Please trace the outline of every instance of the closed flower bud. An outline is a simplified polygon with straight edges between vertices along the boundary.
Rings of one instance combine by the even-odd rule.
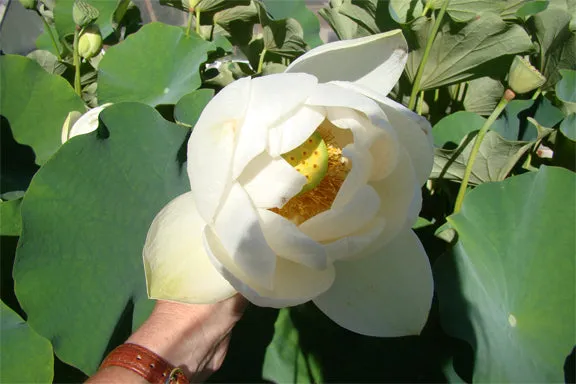
[[[99,10],[83,0],[75,0],[73,7],[73,17],[74,23],[78,26],[82,27],[86,27],[97,19],[99,15]]]
[[[19,0],[23,7],[27,9],[36,9],[37,4],[37,0]]]
[[[546,80],[546,78],[524,58],[516,55],[510,68],[508,82],[511,89],[517,93],[525,93],[538,88],[544,84]]]
[[[79,38],[78,51],[80,56],[85,59],[88,59],[96,55],[101,51],[102,47],[102,38],[99,29],[95,26],[89,26],[86,30]]]

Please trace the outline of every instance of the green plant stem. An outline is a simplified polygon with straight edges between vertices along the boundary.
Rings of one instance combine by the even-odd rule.
[[[437,102],[439,99],[439,94],[440,90],[438,87],[435,91],[434,96],[434,102]]]
[[[189,12],[188,17],[188,21],[186,31],[186,37],[189,37],[190,35],[191,28],[193,16],[194,14],[192,9],[190,9]]]
[[[542,92],[542,89],[540,88],[538,88],[534,94],[533,93],[532,100],[536,100]]]
[[[257,74],[261,73],[263,66],[265,56],[267,51],[265,47],[260,54],[260,57],[257,70]]]
[[[420,96],[418,99],[417,109],[417,113],[420,115],[422,115],[423,106],[424,100],[424,91],[422,91],[420,92]]]
[[[200,34],[200,17],[201,11],[198,9],[196,9],[195,12],[195,31],[199,36]]]
[[[424,53],[419,66],[417,72],[413,85],[408,107],[409,109],[413,110],[415,105],[418,92],[420,92],[420,83],[423,75],[424,69],[434,41],[441,24],[448,5],[451,0],[445,0],[439,12],[432,30],[428,38]]]
[[[49,35],[52,42],[54,48],[57,54],[59,60],[62,61],[62,57],[57,43],[50,27],[47,21],[40,11],[39,12],[37,8],[36,11],[37,13],[41,19],[48,34]]]
[[[491,126],[499,116],[510,100],[514,98],[514,93],[508,90],[507,90],[492,113],[483,125],[475,138],[474,144],[467,162],[465,172],[458,193],[455,204],[454,213],[458,213],[461,209],[474,163],[482,142],[487,132]]]
[[[426,15],[427,13],[430,8],[431,1],[427,1],[425,6],[422,12],[421,17],[427,16]]]
[[[79,37],[81,32],[79,26],[76,26],[74,33],[73,54],[73,62],[75,70],[74,83],[74,88],[76,93],[81,97],[80,69],[80,58],[78,49],[79,41]]]

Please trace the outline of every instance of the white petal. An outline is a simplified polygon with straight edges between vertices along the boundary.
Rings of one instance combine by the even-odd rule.
[[[384,135],[384,130],[374,127],[368,118],[359,113],[355,110],[350,108],[333,107],[331,108],[327,108],[327,117],[330,122],[337,127],[343,129],[349,129],[353,135],[353,142],[358,146],[366,148],[369,148],[374,141],[380,136]]]
[[[387,95],[400,78],[407,59],[408,46],[400,30],[395,30],[376,35],[350,40],[340,41],[322,45],[308,52],[296,60],[287,68],[285,72],[301,72],[313,74],[323,83],[336,80],[354,82],[371,88],[383,94]]]
[[[330,243],[325,244],[326,250],[328,257],[331,261],[350,259],[360,254],[370,246],[379,236],[382,232],[386,224],[386,220],[382,217],[377,217],[359,231]]]
[[[197,208],[200,214],[208,224],[212,223],[223,196],[230,186],[230,173],[237,132],[242,124],[249,100],[251,83],[249,78],[244,78],[230,84],[218,93],[208,104],[203,111],[188,141],[187,169],[192,191],[194,192]]]
[[[336,280],[330,289],[314,300],[315,304],[329,317],[344,328],[365,335],[383,337],[395,337],[419,334],[426,322],[431,304],[433,292],[433,282],[429,260],[417,236],[409,229],[400,234],[391,242],[368,257],[359,260],[335,262],[336,272]]]
[[[243,273],[233,261],[228,256],[219,241],[210,228],[206,227],[203,238],[210,257],[216,267],[234,287],[238,291],[249,300],[258,306],[278,308],[292,306],[304,303],[312,299],[328,289],[334,281],[334,268],[331,264],[323,270],[312,269],[282,258],[278,258],[274,278],[274,289],[266,289],[260,286]]]
[[[297,73],[286,74],[282,73],[253,79],[249,105],[242,128],[240,129],[233,164],[232,177],[237,178],[245,167],[252,159],[265,150],[268,144],[268,129],[293,115],[296,111],[301,106],[317,84],[317,79],[313,76],[307,74]]]
[[[410,159],[406,150],[402,148],[398,165],[390,175],[384,179],[370,183],[379,195],[381,202],[380,209],[377,215],[385,218],[386,224],[380,237],[380,241],[385,242],[390,240],[394,237],[405,227],[408,220],[412,220],[415,211],[419,212],[421,204],[421,191],[413,168]]]
[[[280,208],[289,200],[294,196],[299,193],[307,181],[305,177],[297,171],[281,157],[272,158],[266,153],[262,153],[250,162],[238,179],[238,181],[246,191],[252,200],[255,206],[259,208]]]
[[[174,199],[161,210],[155,218],[148,232],[143,252],[148,296],[153,299],[159,299],[190,303],[213,303],[231,296],[236,293],[234,289],[213,266],[204,249],[202,238],[202,233],[205,223],[198,214],[192,193],[188,192]]]
[[[323,245],[313,240],[300,231],[294,223],[275,213],[268,210],[259,209],[259,213],[262,221],[262,228],[267,241],[271,248],[275,251],[278,256],[306,266],[310,268],[319,269],[323,269],[327,268],[327,258],[326,251]]]
[[[306,105],[330,107],[350,108],[361,112],[365,114],[375,126],[382,127],[389,124],[386,116],[380,107],[378,103],[358,92],[348,87],[346,88],[335,83],[329,83],[325,84],[318,84],[313,90],[309,97],[306,101]]]
[[[361,93],[370,98],[378,102],[380,106],[385,113],[390,124],[396,132],[400,142],[408,151],[417,174],[420,186],[424,184],[428,178],[432,169],[434,153],[432,130],[430,123],[425,119],[402,105],[386,97],[382,97],[380,93],[372,91],[364,87],[360,87],[350,83],[337,83],[337,85]]]
[[[74,124],[70,130],[68,135],[68,139],[80,135],[89,133],[95,131],[98,127],[98,118],[101,111],[113,104],[107,103],[92,109],[82,115]]]
[[[340,209],[350,202],[359,189],[366,185],[370,177],[371,172],[374,165],[371,153],[367,149],[359,148],[354,144],[350,144],[342,150],[342,156],[348,159],[351,164],[351,168],[343,182],[331,206],[332,209]]]
[[[365,185],[358,190],[349,203],[338,209],[330,209],[319,214],[303,222],[299,227],[302,232],[317,241],[326,241],[336,239],[350,234],[359,230],[375,217],[378,211],[380,204],[380,198],[374,189],[370,185]]]
[[[411,111],[402,105],[390,99],[386,98],[382,102],[381,106],[387,115],[392,127],[396,130],[399,142],[407,149],[416,172],[419,185],[423,185],[428,178],[432,170],[434,154],[432,131],[431,125],[426,119]]]
[[[271,128],[269,132],[269,152],[271,156],[276,156],[288,152],[302,144],[315,131],[325,118],[325,113],[324,108],[307,106],[302,106],[294,115],[283,121],[279,124]]]
[[[220,211],[216,218],[213,229],[230,257],[246,275],[263,287],[271,289],[273,282],[274,271],[276,267],[276,256],[273,251],[268,245],[264,236],[256,209],[245,191],[238,183],[234,183],[225,199]]]

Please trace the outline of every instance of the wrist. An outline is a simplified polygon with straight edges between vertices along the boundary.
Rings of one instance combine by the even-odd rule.
[[[224,356],[220,351],[225,351],[230,331],[241,315],[246,301],[241,296],[236,296],[221,303],[202,305],[189,305],[162,301],[158,301],[154,310],[149,318],[126,342],[136,344],[146,348],[158,355],[174,366],[181,368],[186,376],[193,382],[207,377],[210,373],[219,368]]]

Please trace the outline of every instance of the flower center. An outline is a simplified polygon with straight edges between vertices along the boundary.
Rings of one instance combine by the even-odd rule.
[[[272,211],[292,221],[297,225],[320,213],[329,210],[335,198],[351,167],[350,160],[342,156],[342,150],[331,133],[332,124],[325,120],[311,136],[300,146],[281,156],[300,173],[306,177],[307,181],[300,193],[293,197],[281,209],[273,208]]]

